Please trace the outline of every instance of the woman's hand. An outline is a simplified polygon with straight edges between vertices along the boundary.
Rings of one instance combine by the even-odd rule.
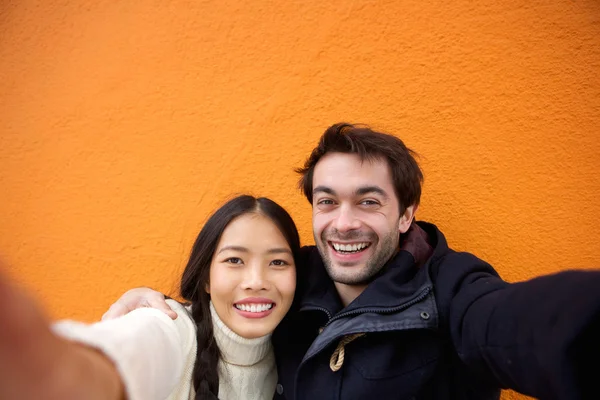
[[[51,332],[48,320],[41,308],[30,296],[20,289],[4,275],[0,267],[0,399],[11,399],[32,400],[47,399],[51,400],[108,399],[120,400],[125,398],[121,379],[112,362],[99,351],[58,337]]]

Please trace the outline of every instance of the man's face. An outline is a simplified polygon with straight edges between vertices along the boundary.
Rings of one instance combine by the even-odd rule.
[[[364,285],[378,273],[395,252],[398,246],[400,234],[408,230],[412,217],[412,206],[402,217],[399,212],[399,201],[395,193],[390,169],[386,161],[382,159],[362,161],[357,154],[327,153],[315,166],[313,177],[313,228],[314,238],[328,273],[334,282],[347,285]]]

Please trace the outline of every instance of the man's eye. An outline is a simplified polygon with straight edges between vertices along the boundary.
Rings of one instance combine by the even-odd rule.
[[[276,259],[278,260],[275,260],[271,261],[271,265],[278,266],[285,266],[290,264],[284,260]]]
[[[317,204],[322,205],[330,205],[334,204],[333,201],[334,200],[326,199],[322,199],[317,202]]]
[[[374,200],[363,200],[361,203],[361,204],[366,205],[377,205],[380,203]]]
[[[232,257],[225,260],[226,264],[227,263],[239,265],[243,264],[243,262],[240,258],[234,257]]]

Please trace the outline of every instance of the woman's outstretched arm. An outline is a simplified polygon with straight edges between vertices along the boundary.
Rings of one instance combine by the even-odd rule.
[[[99,400],[162,400],[170,396],[174,398],[188,398],[192,389],[192,375],[196,354],[196,328],[186,309],[174,300],[168,300],[170,306],[180,315],[175,321],[162,312],[152,308],[141,308],[119,318],[90,324],[66,320],[51,324],[37,303],[2,274],[0,269],[0,399]]]
[[[104,400],[109,399],[120,400],[125,399],[124,387],[116,367],[108,357],[93,348],[61,338],[51,332],[48,320],[41,308],[29,295],[19,288],[4,275],[0,267],[0,399],[11,399],[34,400],[41,399],[58,400],[93,399]]]

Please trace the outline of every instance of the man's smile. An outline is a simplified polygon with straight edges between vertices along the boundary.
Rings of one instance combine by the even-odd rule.
[[[330,246],[334,249],[334,251],[340,254],[353,254],[362,252],[371,246],[371,242],[362,242],[346,243],[329,241]]]

